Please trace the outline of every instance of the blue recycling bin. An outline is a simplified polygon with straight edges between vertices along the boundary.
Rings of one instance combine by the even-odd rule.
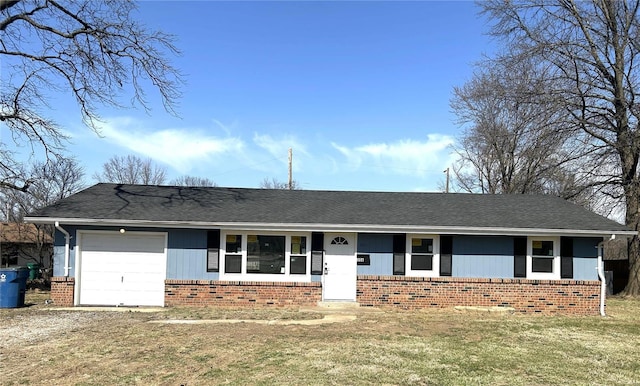
[[[0,268],[0,308],[15,308],[24,306],[25,301],[26,285],[27,279],[29,275],[29,269],[24,267],[9,267],[7,268]]]

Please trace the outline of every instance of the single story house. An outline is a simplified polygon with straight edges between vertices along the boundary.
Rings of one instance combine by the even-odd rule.
[[[9,266],[25,266],[29,263],[38,263],[44,268],[49,268],[51,263],[51,259],[53,252],[53,238],[48,229],[44,229],[33,224],[10,222],[0,222],[0,266],[4,267]]]
[[[293,306],[335,301],[357,302],[362,306],[392,306],[408,309],[462,306],[511,307],[520,312],[595,314],[605,305],[599,278],[603,240],[634,235],[628,228],[559,198],[541,195],[494,195],[427,193],[290,190],[130,185],[100,183],[27,216],[28,222],[56,224],[51,297],[57,305],[112,305],[137,306],[208,305],[234,306],[253,305]]]

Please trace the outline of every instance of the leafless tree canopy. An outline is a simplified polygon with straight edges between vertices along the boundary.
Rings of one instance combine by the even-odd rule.
[[[100,182],[107,183],[130,184],[161,185],[165,183],[167,172],[165,168],[156,164],[150,159],[142,159],[132,154],[127,156],[115,156],[111,158],[103,165],[103,169],[101,173],[95,173],[93,178]]]
[[[168,62],[167,57],[178,53],[171,36],[148,29],[134,20],[136,9],[134,2],[121,0],[84,0],[60,2],[53,0],[0,0],[0,60],[3,64],[2,85],[0,92],[0,123],[8,128],[9,134],[3,136],[0,146],[0,186],[27,191],[32,180],[21,173],[8,141],[12,141],[16,148],[26,147],[49,158],[61,156],[66,140],[64,133],[50,115],[56,96],[69,96],[75,99],[83,120],[88,127],[97,131],[98,110],[100,106],[125,107],[120,98],[130,95],[130,105],[148,108],[145,91],[150,85],[159,91],[166,109],[173,113],[179,93],[179,86],[182,81],[179,72]]]
[[[182,176],[175,179],[171,182],[172,185],[181,186],[204,187],[215,187],[218,185],[214,181],[207,178],[185,175],[187,176]]]
[[[551,193],[566,196],[575,195],[575,176],[569,169],[579,152],[570,139],[572,134],[564,128],[562,111],[553,94],[549,94],[545,68],[529,61],[483,63],[472,79],[465,86],[455,88],[451,105],[461,124],[466,126],[456,150],[460,159],[453,169],[456,185],[459,190],[492,194],[505,193]]]
[[[38,162],[28,166],[23,166],[21,173],[32,176],[33,180],[32,185],[27,192],[6,187],[0,187],[0,202],[4,205],[0,209],[6,222],[13,223],[16,228],[28,230],[25,234],[37,248],[37,256],[31,257],[43,267],[51,267],[51,251],[47,245],[53,238],[54,231],[52,225],[40,224],[22,224],[23,217],[42,207],[52,204],[81,190],[84,186],[83,181],[84,171],[75,159],[61,159],[57,162],[50,161],[46,163]]]
[[[567,117],[565,129],[573,131],[576,143],[582,143],[584,153],[589,157],[588,168],[592,185],[611,198],[624,203],[626,224],[638,231],[640,216],[640,177],[638,171],[638,162],[640,158],[640,131],[638,127],[640,109],[634,99],[640,84],[640,39],[639,0],[611,1],[538,0],[518,1],[487,0],[478,3],[493,23],[492,33],[504,43],[504,54],[495,60],[508,62],[526,58],[536,58],[548,69],[547,78],[551,80],[549,93],[556,96]],[[625,293],[632,295],[640,295],[640,246],[638,236],[629,241],[630,280]]]
[[[288,182],[279,181],[277,178],[272,178],[270,179],[265,177],[260,183],[259,187],[262,189],[280,189],[285,190],[290,189]],[[291,189],[300,189],[298,182],[293,179]]]

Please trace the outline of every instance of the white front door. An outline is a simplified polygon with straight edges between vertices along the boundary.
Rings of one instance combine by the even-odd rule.
[[[116,232],[82,232],[80,236],[79,305],[120,305],[143,306],[164,306],[164,281],[166,277],[166,235],[161,233],[131,232],[122,233]]]
[[[324,246],[325,250],[324,263],[323,286],[323,300],[328,301],[356,301],[356,295],[357,266],[356,255],[356,233],[327,233],[324,237]]]

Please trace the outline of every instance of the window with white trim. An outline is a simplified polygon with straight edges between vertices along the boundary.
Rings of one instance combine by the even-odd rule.
[[[560,279],[560,240],[556,237],[530,237],[528,242],[527,265],[527,278],[532,279],[540,279],[547,280]]]
[[[290,274],[307,274],[307,236],[291,236],[290,270]]]
[[[407,235],[406,262],[406,276],[433,277],[439,275],[439,237],[436,235]]]
[[[242,235],[226,235],[225,254],[225,266],[224,273],[242,273]]]
[[[311,235],[296,233],[256,232],[231,231],[223,234],[224,247],[220,252],[220,280],[289,281],[310,280],[310,251],[308,247],[308,241]]]

